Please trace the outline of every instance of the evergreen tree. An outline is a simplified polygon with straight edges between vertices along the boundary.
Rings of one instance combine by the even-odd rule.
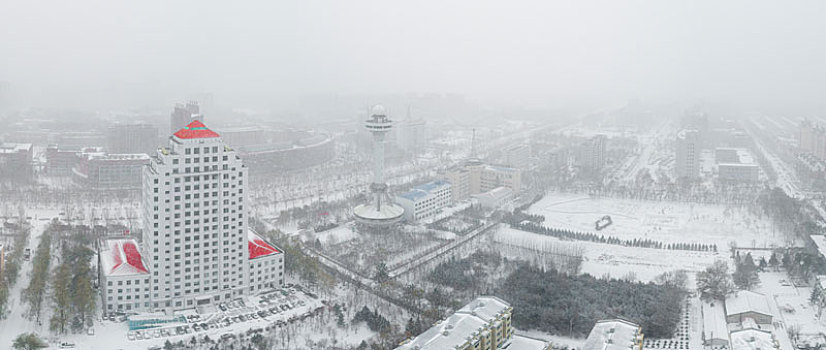
[[[778,266],[780,263],[777,257],[777,253],[773,251],[768,262],[770,266],[771,266],[776,270]]]

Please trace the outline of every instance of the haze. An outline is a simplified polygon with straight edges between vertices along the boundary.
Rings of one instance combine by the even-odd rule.
[[[376,94],[453,93],[490,104],[544,108],[576,104],[593,107],[636,99],[665,102],[719,101],[745,111],[821,114],[824,106],[820,90],[826,81],[826,55],[822,46],[826,35],[826,2],[710,1],[671,2],[651,1],[590,2],[438,1],[392,2],[380,1],[299,1],[295,2],[151,1],[5,1],[0,6],[0,79],[11,87],[6,104],[60,108],[127,108],[147,106],[162,108],[193,94],[208,91],[226,105],[270,108],[279,103],[293,103],[296,97]]]

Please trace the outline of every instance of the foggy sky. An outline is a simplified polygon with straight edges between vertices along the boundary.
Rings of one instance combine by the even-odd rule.
[[[168,104],[199,92],[210,92],[226,104],[260,104],[310,94],[458,93],[479,100],[552,106],[563,100],[584,100],[606,103],[637,98],[652,100],[722,100],[748,108],[823,114],[826,77],[826,2],[818,1],[446,1],[45,1],[0,0],[0,80],[12,84],[16,99],[35,105],[94,107],[107,101],[125,107],[147,104]]]

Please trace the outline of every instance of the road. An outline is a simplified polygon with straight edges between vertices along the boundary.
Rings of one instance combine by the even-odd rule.
[[[21,300],[22,292],[29,284],[31,277],[32,264],[30,259],[29,261],[23,261],[21,267],[17,281],[10,291],[8,306],[10,310],[6,318],[0,322],[0,347],[4,344],[8,344],[21,333],[32,332],[43,335],[48,333],[48,325],[47,314],[48,302],[44,302],[44,311],[42,315],[42,325],[37,325],[35,321],[27,319],[25,315],[28,308]],[[26,247],[31,249],[33,256],[42,235],[50,221],[48,220],[41,220],[39,218],[56,216],[57,210],[44,216],[45,212],[39,211],[30,221],[31,227],[31,231],[28,243]]]

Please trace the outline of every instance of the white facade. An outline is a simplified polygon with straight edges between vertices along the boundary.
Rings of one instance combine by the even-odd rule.
[[[508,167],[522,169],[527,169],[530,165],[530,147],[526,144],[521,144],[504,149],[504,164]]]
[[[99,263],[100,281],[103,309],[106,313],[117,312],[147,311],[150,307],[150,274],[143,256],[140,251],[138,243],[133,239],[114,239],[100,242]]]
[[[249,252],[248,271],[250,292],[254,292],[282,286],[284,282],[284,255],[282,251],[265,241],[252,230],[248,231]]]
[[[507,207],[513,201],[513,193],[508,187],[499,187],[480,194],[473,195],[474,199],[478,201],[479,205],[486,209],[495,209]]]
[[[451,191],[451,184],[446,181],[435,181],[414,187],[411,191],[401,194],[396,197],[396,203],[404,209],[404,215],[406,220],[411,221],[416,221],[429,218],[433,216],[446,206],[450,205],[452,196]]]
[[[699,132],[696,130],[682,130],[677,134],[676,143],[676,177],[683,178],[695,179],[699,177],[700,173],[700,160],[701,148]]]
[[[249,241],[245,203],[245,187],[247,183],[247,169],[234,150],[225,145],[218,134],[208,129],[199,121],[194,121],[170,137],[170,148],[160,149],[144,172],[143,183],[143,212],[144,222],[143,241],[149,260],[152,287],[151,300],[153,310],[176,310],[225,301],[252,292],[251,281],[250,255],[254,245]]]

